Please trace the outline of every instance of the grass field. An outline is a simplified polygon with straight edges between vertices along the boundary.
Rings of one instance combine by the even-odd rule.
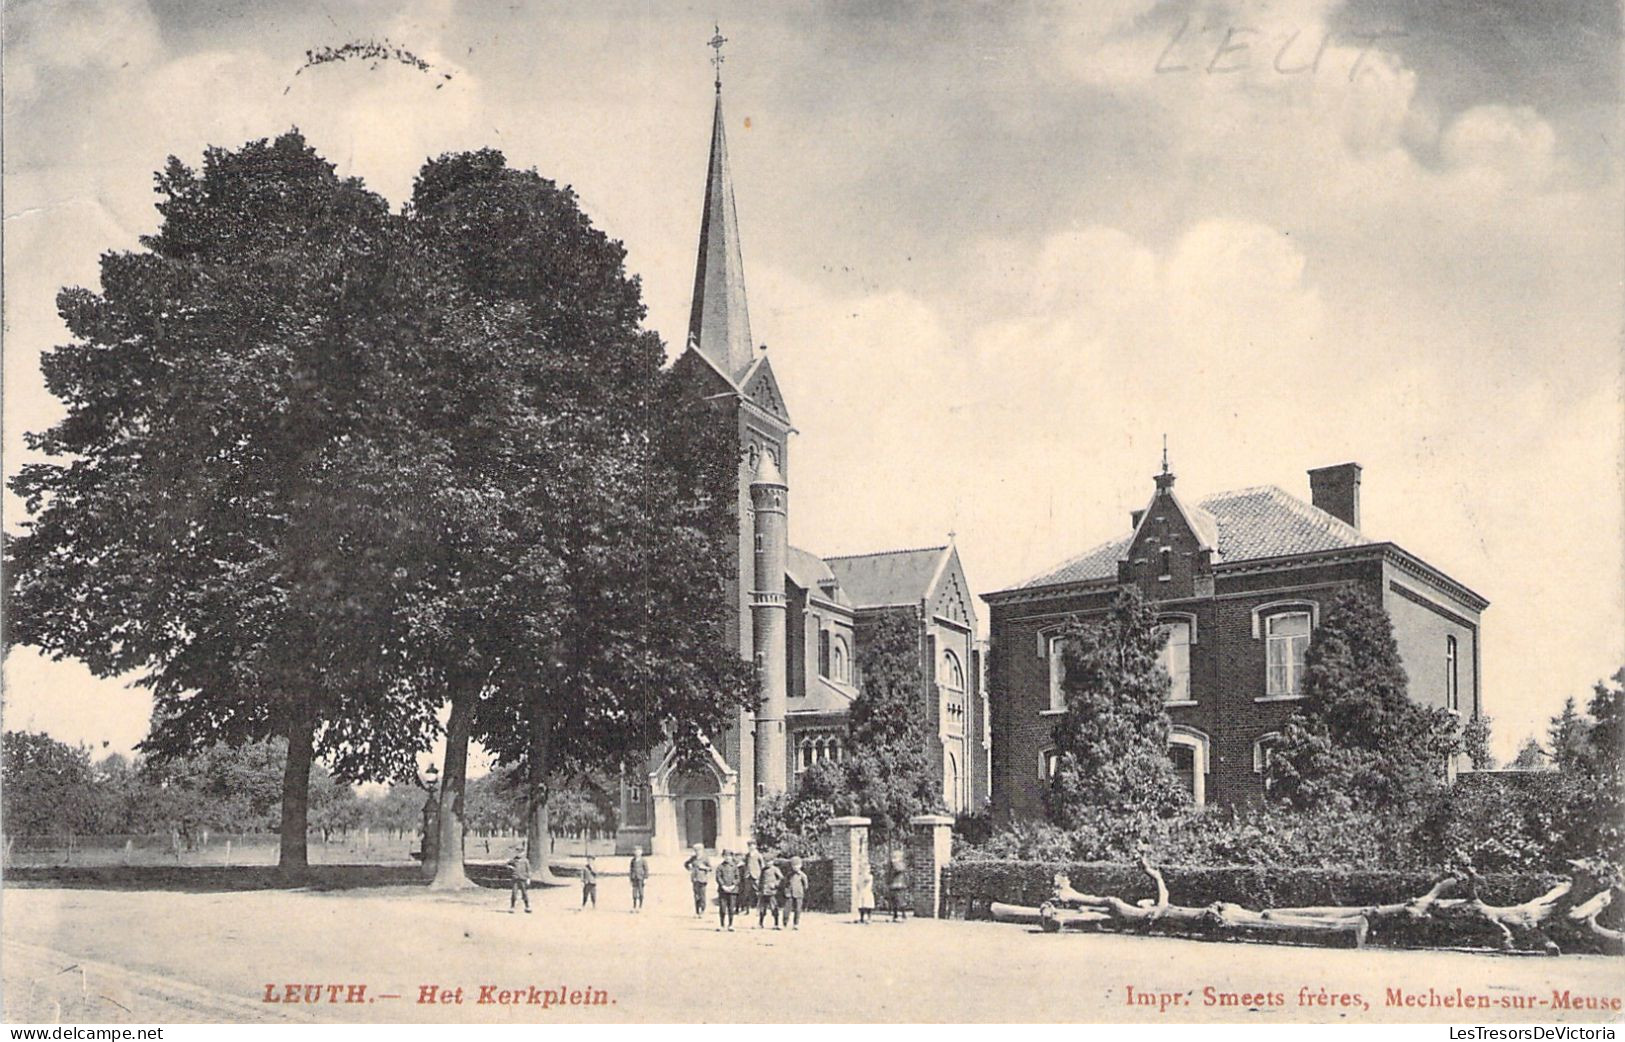
[[[152,867],[181,865],[190,867],[271,866],[278,861],[279,846],[276,834],[214,834],[193,836],[189,845],[183,841],[177,854],[168,835],[18,838],[7,841],[5,868],[75,867],[88,868],[117,866]],[[417,835],[353,830],[325,841],[313,833],[307,847],[309,862],[314,865],[403,864],[413,862],[421,841]],[[512,836],[475,836],[470,837],[464,847],[469,858],[506,858],[521,840]],[[578,855],[589,849],[595,855],[613,854],[614,840],[559,837],[554,842],[555,856]]]

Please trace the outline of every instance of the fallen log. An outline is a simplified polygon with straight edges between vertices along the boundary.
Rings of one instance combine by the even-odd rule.
[[[1042,910],[1037,907],[1008,904],[994,901],[990,903],[989,910],[992,919],[1003,922],[1025,923],[1034,924],[1040,923],[1042,919]]]
[[[1354,906],[1311,906],[1265,909],[1260,913],[1267,918],[1300,918],[1333,919],[1363,917],[1372,922],[1394,917],[1424,918],[1440,899],[1443,893],[1457,882],[1457,876],[1450,874],[1439,879],[1426,893],[1408,901],[1374,905]]]
[[[1324,946],[1363,947],[1369,922],[1359,915],[1334,917],[1286,916],[1274,920],[1240,905],[1221,903],[1200,907],[1172,905],[1164,875],[1143,856],[1139,862],[1156,886],[1156,899],[1132,904],[1116,896],[1084,894],[1071,887],[1068,876],[1057,875],[1052,900],[1042,910],[1045,930],[1091,928],[1109,931],[1132,931],[1204,939],[1245,939]]]
[[[1572,906],[1567,902],[1575,888],[1574,878],[1565,879],[1542,895],[1517,904],[1491,905],[1478,895],[1480,876],[1470,865],[1439,878],[1426,892],[1408,900],[1378,904],[1301,906],[1256,910],[1224,901],[1198,907],[1172,904],[1163,874],[1142,855],[1140,865],[1156,886],[1156,898],[1131,902],[1112,894],[1087,894],[1074,889],[1067,874],[1056,874],[1051,900],[1036,910],[1024,906],[1000,905],[1000,918],[1024,922],[1038,921],[1045,931],[1079,930],[1150,933],[1210,940],[1241,939],[1324,946],[1363,947],[1371,928],[1390,921],[1434,921],[1446,927],[1488,926],[1499,933],[1502,948],[1516,950],[1521,935],[1531,936],[1550,954],[1561,954],[1557,945],[1544,931],[1560,910],[1614,948],[1625,948],[1625,931],[1599,922],[1598,917],[1613,904],[1615,892],[1625,893],[1625,882],[1616,866],[1575,862],[1587,884],[1603,888],[1586,901]],[[1444,897],[1446,891],[1465,880],[1466,897]]]
[[[1465,870],[1469,891],[1468,898],[1438,900],[1432,911],[1437,918],[1448,920],[1483,921],[1493,926],[1500,932],[1502,949],[1517,950],[1517,931],[1531,934],[1549,955],[1561,954],[1560,947],[1544,933],[1544,924],[1552,917],[1559,903],[1573,889],[1574,880],[1566,879],[1544,894],[1520,904],[1494,907],[1482,901],[1476,890],[1480,879],[1477,872],[1470,867]]]

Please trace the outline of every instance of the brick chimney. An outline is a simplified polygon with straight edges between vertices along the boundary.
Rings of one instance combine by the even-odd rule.
[[[1350,462],[1308,470],[1312,504],[1356,528],[1360,525],[1360,488],[1362,467],[1357,463]]]
[[[1136,509],[1131,512],[1131,528],[1137,531],[1145,513],[1145,509]]]

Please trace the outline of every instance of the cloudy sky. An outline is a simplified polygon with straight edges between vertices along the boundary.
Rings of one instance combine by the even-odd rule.
[[[399,204],[426,155],[485,145],[576,189],[593,221],[624,242],[645,290],[650,326],[677,343],[685,330],[711,112],[708,39],[715,19],[728,39],[724,94],[755,336],[767,344],[801,435],[792,447],[792,539],[825,555],[940,543],[955,530],[973,587],[995,591],[1126,529],[1128,513],[1148,499],[1163,433],[1187,495],[1272,482],[1307,498],[1306,468],[1350,460],[1364,464],[1364,524],[1485,594],[1485,694],[1503,756],[1561,705],[1625,663],[1621,357],[1622,229],[1617,10],[1608,0],[1292,0],[1276,3],[1140,0],[1045,5],[449,2],[281,4],[240,0],[23,0],[7,5],[5,82],[5,473],[26,460],[21,437],[59,414],[40,386],[37,355],[64,336],[52,299],[63,284],[95,285],[97,257],[156,227],[150,176],[170,153],[195,163],[206,145],[232,146],[297,125],[331,161]],[[125,749],[145,731],[145,695],[23,650],[6,661],[5,725]],[[433,69],[348,62],[301,69],[307,49],[385,38],[422,56]]]

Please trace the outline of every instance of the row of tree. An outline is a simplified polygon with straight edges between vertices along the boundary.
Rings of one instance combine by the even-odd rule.
[[[88,748],[70,746],[41,733],[5,732],[0,738],[0,818],[8,835],[38,839],[95,836],[163,835],[173,830],[183,835],[269,833],[279,827],[285,749],[281,738],[233,747],[221,743],[191,755],[157,759],[111,753],[96,761]],[[363,828],[383,833],[414,836],[421,830],[428,790],[414,783],[396,783],[361,794],[317,764],[311,772],[308,825],[325,838]],[[497,770],[469,780],[465,793],[466,819],[471,830],[488,835],[523,831],[527,814],[524,779],[513,770]],[[551,792],[550,815],[553,831],[571,836],[614,826],[614,814],[603,789],[577,779],[559,779]]]
[[[338,780],[410,781],[420,755],[445,733],[438,850],[460,850],[471,739],[523,774],[533,864],[544,864],[549,782],[564,768],[617,765],[670,738],[688,755],[755,696],[750,668],[726,648],[737,453],[734,435],[664,367],[664,345],[643,328],[639,281],[625,272],[623,247],[590,225],[572,192],[487,150],[438,157],[421,168],[410,203],[397,212],[356,178],[342,178],[294,131],[233,150],[209,149],[199,170],[172,159],[155,178],[161,226],[134,251],[103,255],[100,290],[64,289],[57,304],[73,340],[42,356],[47,385],[67,409],[61,422],[28,438],[38,456],[11,481],[29,515],[5,549],[7,640],[82,661],[100,676],[133,675],[155,695],[156,713],[142,752],[155,763],[278,737],[286,744],[279,804],[282,868],[303,869],[313,765],[321,760]],[[436,885],[465,885],[460,857],[439,861]]]

